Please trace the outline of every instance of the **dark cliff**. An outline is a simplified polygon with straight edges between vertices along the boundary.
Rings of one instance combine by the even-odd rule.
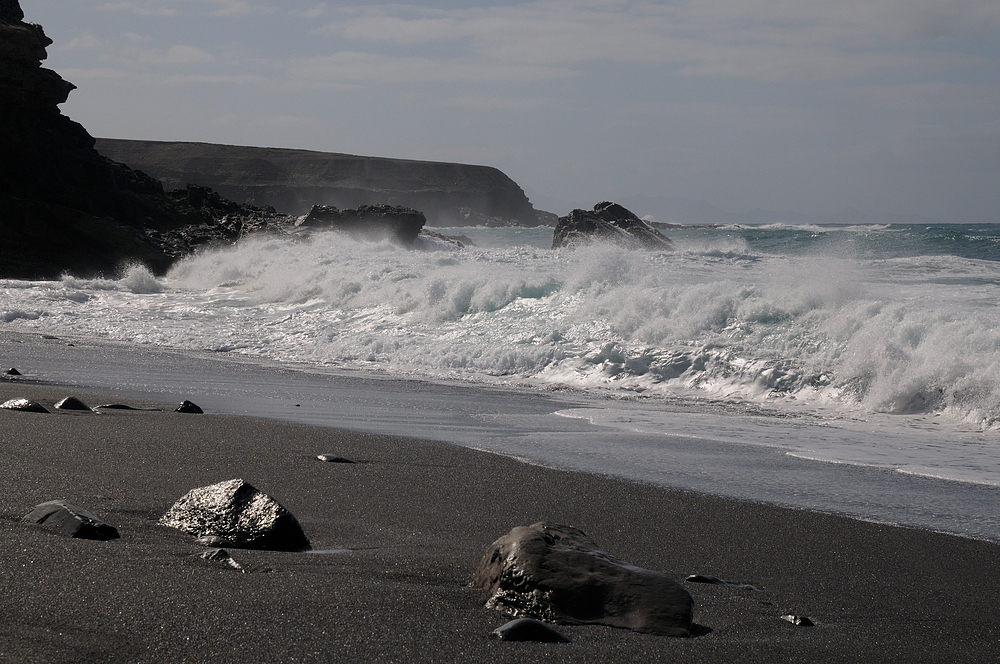
[[[272,206],[282,212],[298,215],[306,213],[314,204],[344,208],[382,204],[411,207],[424,213],[430,225],[538,225],[538,215],[520,187],[498,169],[484,166],[359,156],[290,149],[247,147],[200,143],[145,141],[100,138],[96,148],[106,156],[149,174],[169,188],[194,183],[210,187],[226,197],[236,201]]]
[[[250,230],[287,220],[271,212],[234,204],[198,187],[166,194],[157,180],[98,154],[93,139],[83,127],[60,113],[58,107],[75,87],[51,70],[40,67],[51,41],[40,26],[27,23],[17,0],[0,0],[0,276],[20,278],[52,278],[66,272],[82,275],[115,272],[123,263],[139,261],[161,273],[179,256],[206,242],[233,239]]]

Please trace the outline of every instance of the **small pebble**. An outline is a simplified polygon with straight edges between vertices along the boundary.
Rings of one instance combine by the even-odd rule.
[[[785,615],[780,617],[794,625],[807,627],[810,626],[814,626],[815,624],[810,618],[803,616],[789,615]]]
[[[234,569],[244,572],[246,571],[238,562],[237,563],[225,549],[217,548],[213,549],[208,549],[197,556],[208,561],[220,562]]]
[[[204,412],[201,408],[192,402],[187,400],[185,400],[176,408],[174,412],[182,413],[199,414],[203,414]]]
[[[733,582],[710,575],[693,574],[686,577],[685,581],[693,583],[704,583],[708,584],[721,585],[737,589],[747,589],[755,591],[760,590],[749,584]]]
[[[502,641],[526,641],[560,643],[569,643],[570,639],[542,622],[531,618],[519,618],[506,623],[492,632],[494,636]]]
[[[317,456],[317,460],[318,459],[325,462],[336,463],[341,463],[352,464],[356,463],[355,461],[339,456],[332,454],[321,454]]]

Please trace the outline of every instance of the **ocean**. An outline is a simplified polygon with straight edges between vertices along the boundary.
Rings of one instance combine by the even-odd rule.
[[[777,225],[667,229],[677,251],[653,252],[596,244],[571,251],[550,251],[552,228],[462,228],[433,230],[470,237],[477,245],[463,250],[429,240],[412,250],[325,233],[296,237],[247,237],[233,247],[205,250],[180,262],[162,279],[137,264],[101,279],[0,280],[0,333],[7,333],[3,360],[44,381],[117,390],[127,395],[184,396],[212,409],[454,442],[559,467],[620,475],[631,479],[1000,541],[1000,225]]]

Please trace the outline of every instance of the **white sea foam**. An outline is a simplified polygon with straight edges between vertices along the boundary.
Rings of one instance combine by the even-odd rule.
[[[132,342],[224,351],[318,365],[357,366],[391,373],[571,386],[604,391],[766,401],[780,407],[833,407],[847,413],[937,413],[953,421],[993,427],[1000,418],[1000,317],[993,303],[1000,273],[996,263],[945,256],[870,260],[810,255],[771,255],[752,250],[745,239],[722,233],[693,232],[676,236],[678,252],[658,254],[595,244],[572,252],[555,252],[528,244],[463,250],[406,251],[388,243],[362,244],[334,234],[317,234],[306,240],[251,236],[232,248],[204,252],[180,262],[166,277],[157,280],[143,266],[130,267],[121,279],[65,279],[55,282],[4,282],[0,321],[14,329],[43,329]]]

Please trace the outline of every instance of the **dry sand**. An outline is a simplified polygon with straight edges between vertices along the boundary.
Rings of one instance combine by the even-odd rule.
[[[604,477],[531,466],[511,459],[442,444],[225,416],[140,412],[38,414],[0,411],[0,580],[0,660],[15,662],[806,662],[1000,662],[1000,545],[827,515],[700,495]],[[694,572],[754,585],[759,591],[689,583],[700,636],[681,640],[598,626],[558,626],[573,642],[565,645],[492,641],[489,633],[509,618],[484,606],[485,594],[466,585],[484,549],[510,528],[544,519],[580,527],[612,554],[680,580]],[[246,479],[294,512],[317,552],[293,553],[229,550],[245,573],[195,557],[201,548],[188,535],[156,525],[157,518],[188,489],[238,477]],[[103,542],[70,539],[20,521],[34,505],[61,498],[87,508],[118,528],[122,539]],[[0,401],[21,396],[52,405],[67,389],[0,380]],[[783,614],[807,615],[819,624],[798,628],[780,619]],[[359,460],[357,464],[322,463],[315,455],[328,452]],[[108,397],[76,391],[89,404],[106,403]]]

